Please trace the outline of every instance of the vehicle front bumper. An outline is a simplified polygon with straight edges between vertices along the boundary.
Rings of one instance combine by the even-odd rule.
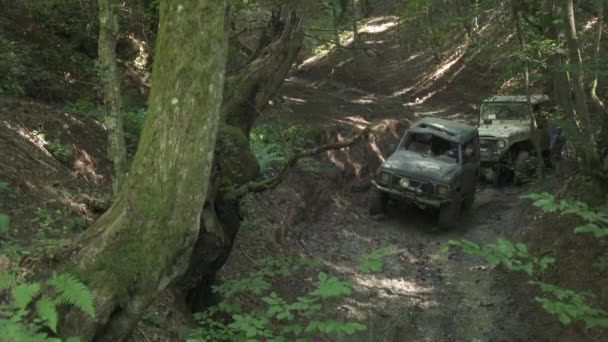
[[[487,151],[480,151],[480,159],[481,163],[486,163],[490,164],[499,162],[503,154],[499,151],[489,150]]]
[[[374,180],[372,180],[372,185],[376,187],[379,190],[389,194],[393,197],[398,199],[417,204],[437,208],[441,207],[441,205],[451,203],[451,199],[445,198],[433,198],[424,193],[420,194],[415,192],[401,191],[380,185]]]

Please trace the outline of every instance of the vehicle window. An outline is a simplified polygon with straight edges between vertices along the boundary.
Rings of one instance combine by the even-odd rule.
[[[528,118],[528,112],[526,103],[485,103],[482,107],[482,119],[488,119],[488,115],[495,115],[497,120],[520,120]]]
[[[403,148],[407,150],[430,156],[451,162],[458,162],[459,158],[459,146],[457,143],[449,141],[429,133],[410,133],[407,137],[404,143]]]

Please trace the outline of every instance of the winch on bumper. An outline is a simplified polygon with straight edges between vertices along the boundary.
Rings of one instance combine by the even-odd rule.
[[[443,185],[438,185],[425,181],[418,180],[395,174],[391,174],[387,172],[383,172],[382,176],[386,177],[388,173],[389,180],[380,178],[372,181],[372,184],[379,190],[388,194],[395,199],[404,200],[423,207],[432,207],[439,208],[443,205],[452,202],[448,197],[450,187]],[[441,195],[437,193],[441,190]]]

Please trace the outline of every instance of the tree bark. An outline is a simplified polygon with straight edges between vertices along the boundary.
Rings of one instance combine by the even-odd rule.
[[[114,0],[99,0],[99,16],[100,26],[98,42],[99,68],[99,73],[103,88],[105,111],[104,122],[108,131],[108,155],[114,166],[113,183],[114,194],[116,195],[121,187],[123,179],[127,170],[127,158],[121,110],[120,80],[116,58],[116,51],[117,37],[119,30],[118,15],[119,3]]]
[[[160,27],[157,41],[153,82],[147,117],[130,173],[111,208],[94,224],[79,242],[83,247],[74,257],[74,264],[66,266],[66,271],[76,274],[91,290],[95,298],[96,315],[94,319],[86,318],[75,309],[69,312],[61,328],[62,336],[82,336],[85,340],[108,341],[122,341],[128,336],[148,305],[168,286],[187,271],[191,254],[198,235],[202,209],[208,191],[222,98],[227,47],[227,21],[228,7],[224,1],[210,0],[181,0],[177,1],[160,1]]]
[[[338,5],[337,0],[332,0],[330,4],[332,13],[332,23],[335,43],[337,47],[341,47],[340,37],[338,23],[339,22],[338,9],[339,3]]]
[[[599,159],[594,139],[595,133],[591,121],[584,84],[584,78],[583,61],[578,41],[575,19],[573,0],[565,0],[564,5],[566,26],[565,30],[570,58],[570,64],[574,66],[575,71],[572,84],[575,92],[575,103],[576,115],[575,119],[579,122],[584,141],[586,145],[582,150],[586,165],[590,171],[599,165]]]
[[[222,106],[222,120],[228,125],[239,128],[248,137],[255,122],[262,110],[267,106],[269,99],[277,93],[303,44],[304,33],[302,29],[302,20],[292,11],[284,21],[281,17],[282,8],[278,7],[273,13],[270,21],[262,34],[257,48],[251,57],[249,62],[237,72],[227,77],[224,92],[224,102]]]
[[[249,144],[249,137],[253,125],[272,97],[276,95],[302,46],[304,36],[301,19],[293,11],[283,19],[280,6],[273,13],[271,20],[259,39],[259,43],[248,64],[240,68],[237,73],[228,76],[225,83],[220,130],[216,147],[216,164],[215,173],[210,183],[209,194],[203,210],[200,231],[190,262],[190,267],[178,287],[194,311],[207,304],[206,298],[208,289],[212,283],[216,273],[226,261],[231,251],[241,221],[239,202],[238,198],[224,197],[224,189],[240,186],[256,179],[259,175],[259,166]]]
[[[600,55],[602,34],[604,13],[604,0],[595,0],[597,13],[597,31],[596,35],[593,59],[593,77],[590,86],[589,95],[595,111],[599,114],[604,116],[604,121],[607,114],[608,116],[608,111],[597,94],[598,79],[600,64]]]
[[[527,107],[530,120],[530,129],[532,133],[534,133],[538,128],[536,124],[535,116],[531,101],[530,81],[529,72],[529,63],[526,48],[526,39],[524,31],[521,24],[521,12],[516,2],[513,2],[513,7],[516,30],[522,51],[525,56],[524,59],[524,85],[527,102]],[[537,167],[541,180],[544,175],[544,160],[542,154],[542,149],[540,139],[541,138],[539,134],[532,134],[533,138],[533,142],[536,148]]]
[[[572,101],[570,81],[567,72],[564,71],[564,56],[558,51],[552,51],[547,58],[552,78],[553,96],[556,101],[564,111],[567,117],[574,118],[575,116],[574,106]],[[556,46],[559,42],[559,33],[554,22],[556,18],[555,13],[556,8],[553,0],[546,0],[544,6],[544,14],[542,15],[541,24],[545,36],[555,42]],[[574,125],[578,128],[578,123],[573,119]]]

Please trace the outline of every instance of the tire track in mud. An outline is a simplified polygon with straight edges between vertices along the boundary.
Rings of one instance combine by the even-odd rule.
[[[488,187],[479,190],[474,209],[463,217],[459,228],[448,232],[438,231],[434,215],[413,208],[398,206],[391,208],[388,219],[376,221],[367,217],[366,194],[338,193],[336,199],[348,205],[329,209],[314,222],[301,223],[293,228],[304,253],[321,259],[324,269],[345,279],[352,279],[355,293],[340,304],[335,318],[365,321],[369,329],[361,334],[335,339],[339,341],[525,341],[528,325],[513,314],[517,309],[509,295],[508,284],[501,283],[497,272],[488,269],[482,261],[454,252],[440,255],[439,250],[449,239],[467,239],[477,242],[492,242],[501,237],[511,237],[525,224],[530,210],[529,204],[519,197],[524,189],[507,187],[498,189]],[[363,256],[378,248],[393,244],[400,252],[385,258],[383,270],[376,274],[362,274],[355,269]]]

